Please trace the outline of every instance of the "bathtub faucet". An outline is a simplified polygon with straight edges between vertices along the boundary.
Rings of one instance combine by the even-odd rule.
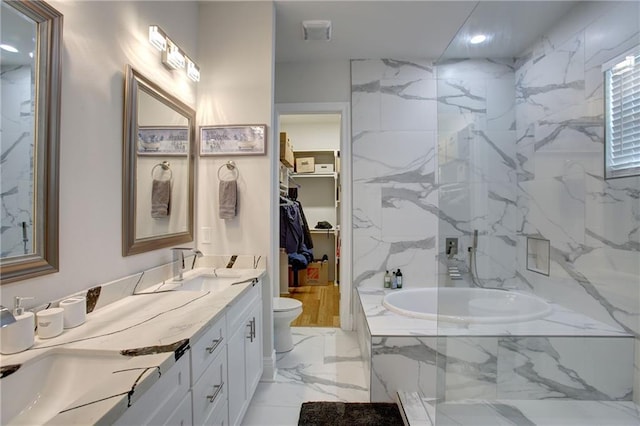
[[[173,254],[173,281],[183,281],[183,271],[185,267],[184,258],[184,253],[185,251],[194,253],[194,259],[192,265],[192,270],[195,265],[196,259],[203,256],[202,252],[194,248],[182,247],[178,247],[176,248],[172,248],[171,250]]]

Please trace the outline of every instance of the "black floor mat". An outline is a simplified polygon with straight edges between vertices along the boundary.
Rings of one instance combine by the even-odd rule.
[[[402,418],[396,403],[355,403],[333,402],[306,402],[302,404],[298,425],[301,426],[341,426],[345,425],[352,426],[356,425],[367,426],[403,426]]]

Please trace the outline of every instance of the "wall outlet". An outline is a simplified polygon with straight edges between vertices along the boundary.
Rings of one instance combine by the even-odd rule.
[[[445,243],[445,254],[450,257],[456,255],[458,252],[458,238],[446,238]]]
[[[212,228],[210,227],[202,227],[201,230],[202,240],[202,244],[211,244],[211,232]]]

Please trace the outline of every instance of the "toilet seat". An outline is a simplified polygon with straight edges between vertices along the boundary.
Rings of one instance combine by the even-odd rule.
[[[280,312],[291,311],[302,307],[302,303],[298,300],[291,298],[281,297],[277,297],[273,299],[273,312]]]

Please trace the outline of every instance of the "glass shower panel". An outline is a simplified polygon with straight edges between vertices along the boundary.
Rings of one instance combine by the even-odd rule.
[[[640,424],[634,389],[640,389],[640,380],[634,369],[640,359],[636,350],[640,328],[640,247],[637,229],[640,225],[640,177],[604,181],[602,166],[604,125],[601,63],[640,43],[640,7],[639,3],[546,2],[480,2],[434,67],[437,77],[437,109],[438,265],[437,376],[435,393],[422,396],[435,425],[494,425],[506,420],[514,424]],[[527,269],[527,239],[549,240],[546,275]],[[544,7],[552,8],[538,16],[541,25],[525,39],[517,30]],[[479,31],[496,36],[484,47],[467,45],[469,37]]]

